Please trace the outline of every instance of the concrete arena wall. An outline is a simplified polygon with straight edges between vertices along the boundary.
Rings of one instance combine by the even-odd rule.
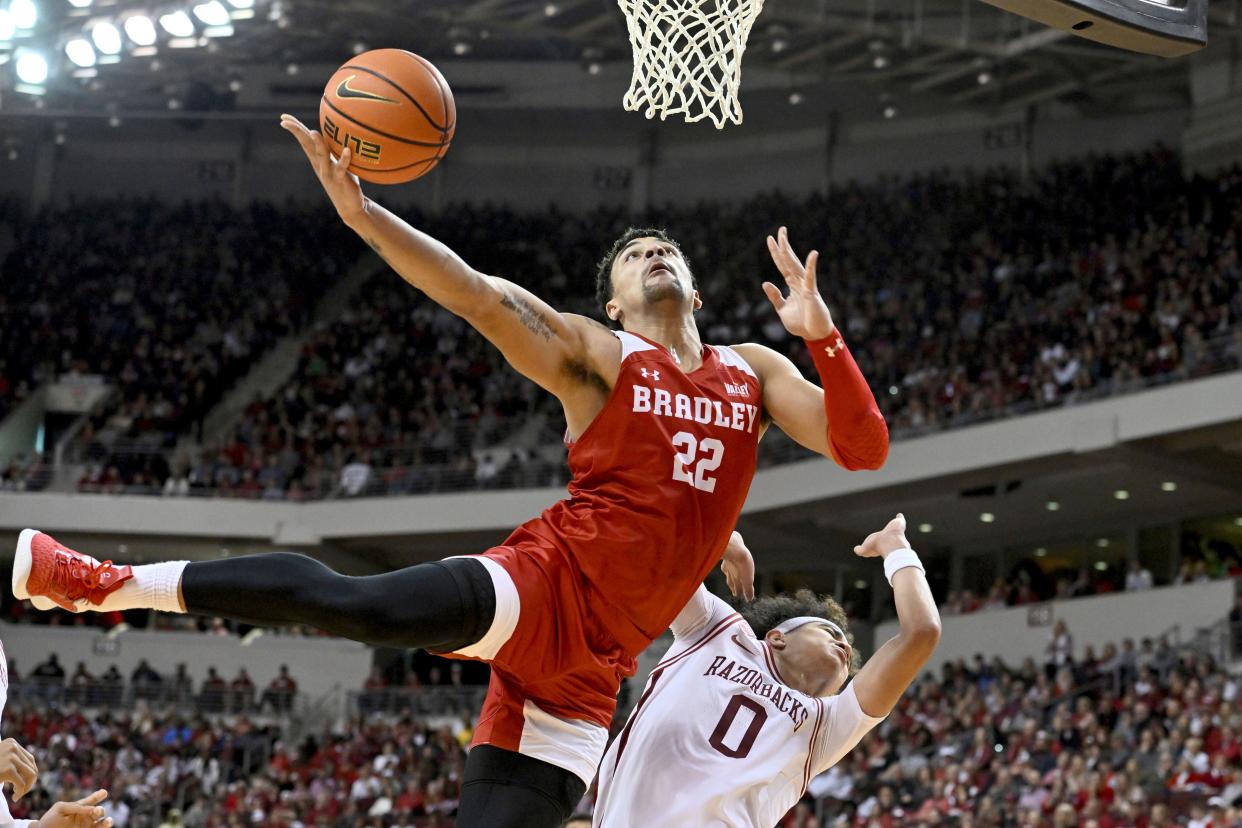
[[[278,675],[281,664],[287,665],[301,692],[312,701],[338,689],[347,690],[360,689],[371,671],[372,651],[364,645],[344,639],[263,635],[245,647],[237,636],[219,636],[188,632],[127,631],[110,640],[103,631],[95,628],[38,626],[0,623],[0,639],[10,659],[14,659],[20,674],[25,675],[54,652],[69,676],[73,673],[78,662],[84,662],[90,672],[98,677],[114,663],[127,681],[140,660],[145,658],[156,671],[166,676],[174,673],[177,665],[184,662],[198,689],[212,665],[227,682],[231,681],[244,666],[260,693]]]
[[[461,127],[453,148],[438,170],[419,183],[372,189],[383,201],[427,207],[461,201],[506,203],[521,209],[539,209],[552,202],[573,212],[604,204],[641,208],[642,204],[740,198],[775,189],[799,195],[837,183],[947,168],[1017,167],[1093,152],[1127,151],[1160,142],[1178,146],[1186,114],[1177,110],[1137,116],[1037,120],[1031,127],[1018,116],[960,115],[848,124],[832,132],[827,115],[803,116],[771,129],[686,131],[683,125],[654,125],[629,114],[476,112]],[[47,124],[31,124],[20,162],[0,160],[0,194],[11,192],[41,202],[120,194],[151,195],[172,201],[209,196],[241,201],[249,199],[322,198],[299,153],[285,134],[266,122],[216,121],[189,130],[174,121],[123,124],[115,129],[87,120],[73,123],[65,146],[55,146],[37,137]]]
[[[1088,644],[1093,646],[1098,656],[1104,645],[1132,638],[1137,646],[1143,637],[1157,638],[1177,628],[1179,641],[1190,641],[1198,628],[1210,626],[1224,619],[1234,602],[1235,583],[1229,579],[1207,583],[1165,587],[1136,593],[1122,593],[943,618],[941,642],[925,670],[935,671],[947,662],[965,658],[968,662],[979,652],[989,659],[999,655],[1006,664],[1016,665],[1029,656],[1042,666],[1054,623],[1064,619],[1074,640],[1073,657],[1079,658]],[[900,632],[895,619],[876,626],[875,641],[877,647]]]

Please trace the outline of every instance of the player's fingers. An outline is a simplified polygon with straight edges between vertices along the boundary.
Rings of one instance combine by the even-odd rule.
[[[280,126],[296,136],[299,135],[309,135],[309,129],[299,120],[293,116],[288,114],[282,114],[280,121]]]
[[[14,782],[14,800],[18,800],[32,789],[37,779],[37,770],[31,763],[21,762],[16,762],[15,767],[20,782]]]
[[[781,239],[768,236],[767,241],[769,251],[774,263],[783,276],[789,277],[791,270],[791,262],[784,245]],[[793,265],[798,265],[795,259]]]
[[[73,804],[77,806],[95,806],[107,799],[108,795],[107,789],[100,789],[85,797],[78,800]],[[102,809],[98,809],[100,813],[102,816]]]
[[[795,270],[802,270],[802,263],[794,251],[788,237],[788,233],[787,228],[782,227],[780,231],[780,238],[783,254],[787,263]]]
[[[764,282],[762,286],[764,292],[778,312],[784,307],[786,300],[779,289],[772,282]]]
[[[308,155],[317,175],[322,179],[327,169],[326,164],[327,154],[325,146],[321,135],[317,132],[312,131],[307,134],[308,147],[307,148]]]
[[[334,162],[332,171],[334,180],[338,183],[343,183],[346,178],[346,173],[352,160],[352,150],[347,146],[342,152],[339,158]]]
[[[33,780],[37,780],[38,774],[38,768],[37,761],[32,754],[27,753],[25,756],[20,757],[21,765],[31,776]]]
[[[317,151],[314,145],[311,133],[301,124],[294,119],[293,121],[281,120],[281,127],[292,135],[306,154],[313,164],[317,161]]]
[[[787,242],[784,237],[784,228],[780,229],[777,238],[768,237],[769,250],[774,263],[788,283],[791,279],[800,278],[801,263],[789,251]]]
[[[804,276],[807,289],[812,292],[817,291],[817,278],[816,271],[819,253],[813,249],[808,255],[804,267]]]
[[[11,756],[12,766],[15,777],[11,780],[14,788],[14,799],[18,799],[26,794],[34,785],[38,777],[37,763],[32,754],[19,744],[13,743]]]
[[[327,175],[331,172],[332,156],[329,148],[321,133],[312,130],[310,134],[312,139],[318,161],[318,169],[321,175]]]

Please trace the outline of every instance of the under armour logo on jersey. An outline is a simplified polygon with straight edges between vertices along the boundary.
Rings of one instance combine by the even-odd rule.
[[[649,378],[655,381],[660,381],[660,374],[658,370],[653,370],[649,372],[647,368],[641,368],[641,374],[644,379],[648,379]]]
[[[832,344],[825,346],[825,350],[829,358],[834,358],[837,353],[844,350],[845,346],[842,338],[838,335],[835,341],[835,344]]]

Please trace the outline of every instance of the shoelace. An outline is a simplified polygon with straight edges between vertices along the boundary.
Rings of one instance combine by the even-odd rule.
[[[111,560],[102,561],[97,565],[93,565],[83,557],[62,553],[55,556],[56,568],[53,577],[53,582],[65,595],[69,600],[74,601],[87,596],[90,591],[100,588],[105,578],[114,567]]]

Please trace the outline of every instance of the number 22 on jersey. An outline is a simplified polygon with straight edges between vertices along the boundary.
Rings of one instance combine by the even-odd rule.
[[[672,440],[673,447],[678,450],[674,455],[672,476],[674,480],[687,483],[700,490],[710,493],[715,491],[716,478],[708,475],[717,469],[723,460],[724,446],[720,440],[713,438],[706,438],[700,441],[693,434],[683,431],[677,433]]]

